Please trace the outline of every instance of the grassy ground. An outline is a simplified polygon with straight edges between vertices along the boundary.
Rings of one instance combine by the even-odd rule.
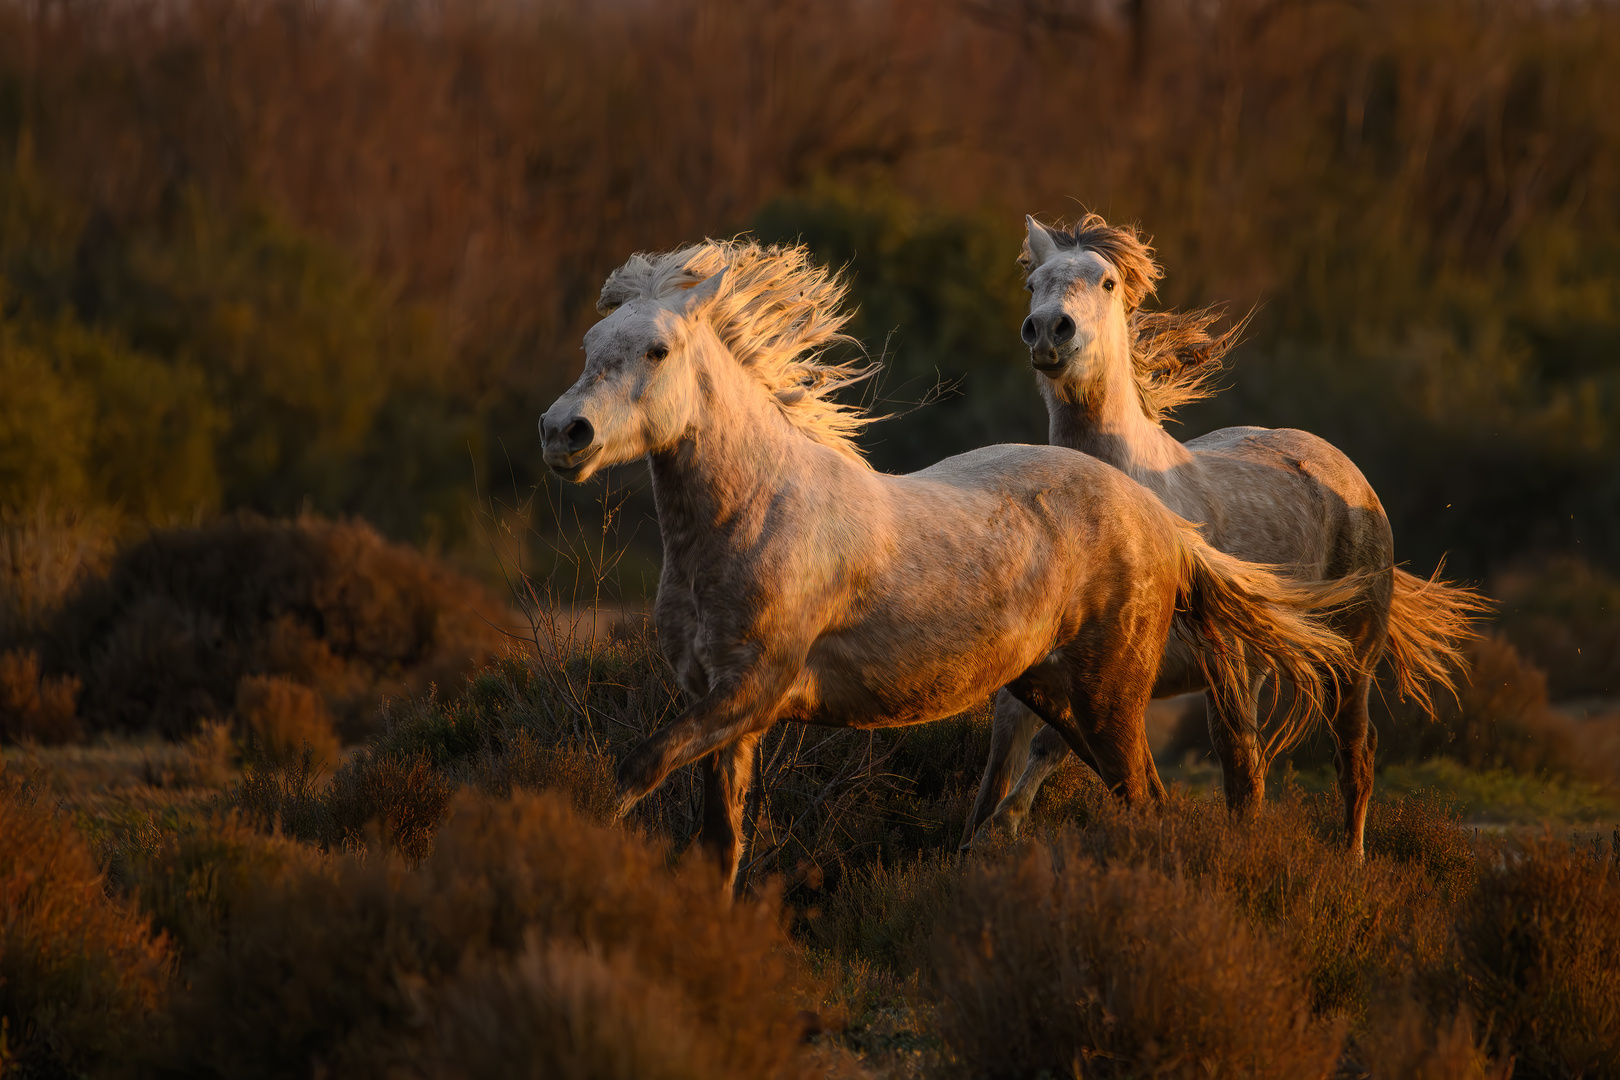
[[[1173,800],[1163,816],[1125,814],[1073,763],[1054,776],[1038,800],[1029,839],[960,855],[954,849],[984,746],[982,714],[916,731],[821,740],[786,731],[765,748],[750,882],[765,911],[779,911],[788,936],[757,947],[792,960],[787,1004],[816,1015],[802,1051],[771,1049],[759,1075],[1059,1076],[1204,1075],[1200,1062],[1247,1075],[1499,1076],[1511,1057],[1522,1076],[1608,1075],[1614,987],[1588,969],[1620,926],[1620,885],[1603,831],[1620,823],[1616,793],[1583,781],[1471,770],[1444,759],[1381,768],[1365,867],[1351,867],[1336,850],[1331,774],[1318,768],[1274,777],[1267,811],[1250,827],[1228,823],[1207,764],[1164,765]],[[698,874],[684,850],[695,823],[691,777],[679,777],[630,821],[628,834],[601,826],[610,759],[667,711],[668,695],[643,641],[631,637],[562,659],[512,656],[453,695],[394,704],[385,733],[329,763],[244,761],[227,728],[206,727],[184,743],[105,737],[87,746],[5,748],[5,778],[83,838],[111,899],[156,920],[177,980],[143,1023],[148,1057],[119,1068],[131,1074],[227,1075],[220,1063],[253,1052],[259,1036],[230,1027],[250,1000],[272,1027],[311,1008],[302,975],[270,983],[243,974],[270,962],[296,972],[321,924],[355,918],[390,939],[416,934],[425,949],[484,950],[455,927],[422,928],[411,896],[457,886],[471,852],[489,843],[521,863],[539,818],[614,839]],[[404,955],[346,976],[371,1018],[307,1023],[285,1066],[294,1073],[339,1066],[366,1076],[399,1066],[380,1048],[403,1045],[419,1071],[462,1038],[461,1029],[425,1033],[374,1002],[366,979],[405,980],[476,1026],[554,1016],[558,980],[586,978],[561,943],[599,930],[568,931],[542,948],[532,927],[458,975]],[[616,969],[586,979],[652,1031],[713,989]],[[1515,953],[1504,957],[1489,938],[1503,902],[1533,871],[1557,914],[1514,900]],[[752,1051],[692,1043],[696,1075],[725,1075],[785,1036],[766,1023]],[[515,838],[491,827],[467,796],[513,807]],[[11,1068],[43,1076],[49,1040],[37,1038]],[[208,1062],[176,1049],[199,1023],[212,1032]],[[623,1075],[587,1056],[557,1075]],[[1520,826],[1511,859],[1483,824]],[[572,808],[524,802],[534,790],[561,791]],[[282,897],[273,914],[243,898],[259,892]],[[654,875],[633,889],[684,895]],[[1049,1013],[1052,1000],[1091,1001],[1077,1012]],[[1569,992],[1541,993],[1536,980],[1556,976]],[[224,995],[214,1007],[197,1002],[200,985]],[[1562,954],[1542,939],[1587,942]],[[590,860],[570,847],[547,858]],[[676,926],[710,917],[675,912]]]

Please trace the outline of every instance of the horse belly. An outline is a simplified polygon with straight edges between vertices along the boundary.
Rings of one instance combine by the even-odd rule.
[[[1050,651],[1050,636],[1025,632],[1013,635],[987,634],[963,640],[891,640],[887,644],[863,634],[860,640],[850,640],[851,635],[829,634],[818,641],[808,657],[801,718],[812,723],[863,728],[901,726],[952,716],[971,707],[1039,661]]]

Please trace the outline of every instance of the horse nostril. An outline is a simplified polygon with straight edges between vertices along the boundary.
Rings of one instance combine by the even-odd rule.
[[[1021,336],[1026,345],[1033,346],[1038,339],[1038,331],[1034,316],[1029,316],[1024,321],[1021,328]]]
[[[591,423],[583,417],[578,417],[568,424],[563,433],[567,451],[571,453],[576,452],[589,446],[594,438],[594,429]]]
[[[1075,336],[1076,326],[1073,320],[1065,314],[1059,317],[1053,328],[1053,338],[1056,343],[1061,345],[1069,341]]]

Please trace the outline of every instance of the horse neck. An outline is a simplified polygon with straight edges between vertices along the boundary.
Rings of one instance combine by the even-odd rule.
[[[799,462],[810,440],[792,426],[766,394],[718,344],[712,351],[708,377],[699,380],[697,418],[674,448],[649,455],[652,485],[666,557],[683,566],[720,546],[749,547],[763,530],[778,493],[802,471]]]
[[[1121,334],[1104,337],[1105,355],[1100,377],[1083,386],[1056,383],[1043,377],[1038,380],[1049,411],[1049,443],[1079,450],[1109,463],[1159,494],[1170,471],[1194,462],[1191,452],[1145,415],[1131,369],[1132,360]]]

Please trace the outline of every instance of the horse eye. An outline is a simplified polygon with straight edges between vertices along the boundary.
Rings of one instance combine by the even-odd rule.
[[[656,361],[660,361],[667,357],[669,350],[667,345],[659,344],[650,347],[645,354],[648,359]]]
[[[1112,292],[1115,288],[1115,281],[1112,279],[1105,279],[1103,286],[1105,290]]]
[[[1033,286],[1032,282],[1026,282],[1024,286],[1025,290],[1033,293]]]

